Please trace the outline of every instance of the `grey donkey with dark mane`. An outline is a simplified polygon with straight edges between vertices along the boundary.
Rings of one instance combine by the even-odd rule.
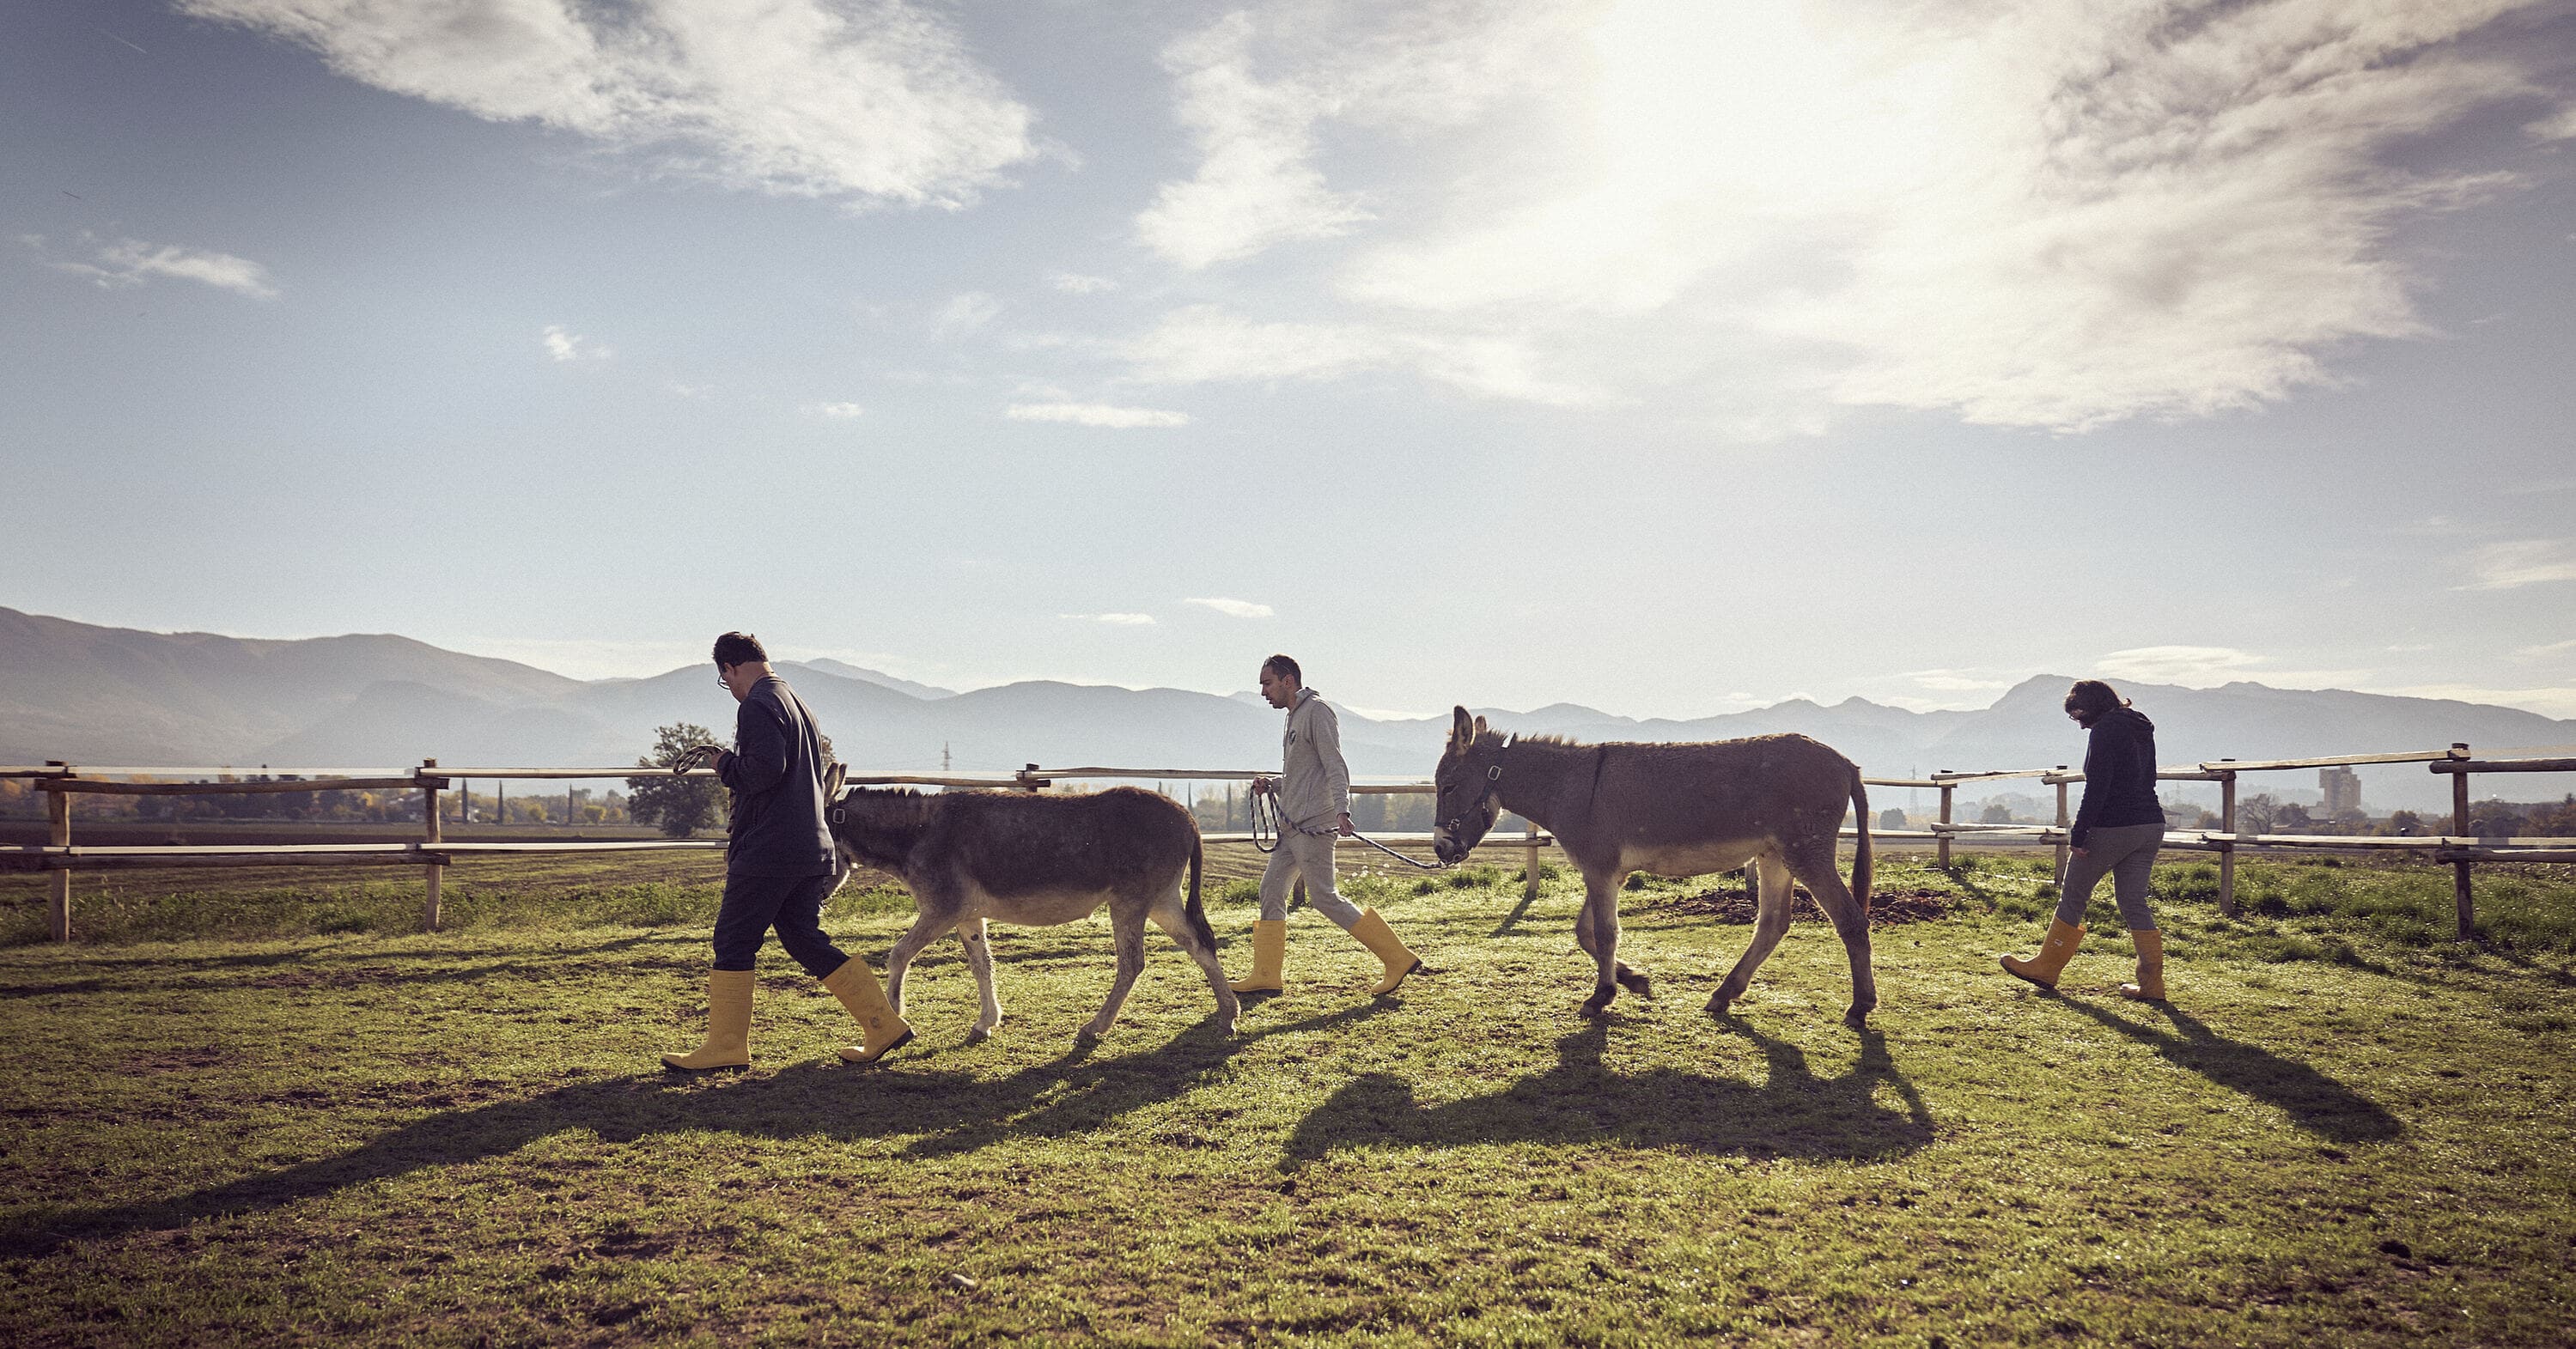
[[[1078,1034],[1087,1041],[1107,1032],[1144,965],[1144,924],[1150,918],[1202,967],[1216,996],[1221,1027],[1232,1032],[1240,1005],[1227,983],[1201,902],[1202,846],[1195,823],[1181,806],[1153,792],[1123,787],[1092,794],[1060,796],[988,791],[923,794],[908,790],[853,789],[837,797],[827,815],[845,877],[854,862],[890,871],[905,881],[919,915],[888,957],[887,993],[899,1016],[904,1005],[907,966],[920,950],[952,929],[959,929],[981,996],[981,1012],[969,1040],[987,1039],[1001,1021],[986,930],[988,920],[1035,926],[1069,923],[1109,905],[1117,970],[1107,1001]]]
[[[1463,859],[1506,808],[1548,830],[1583,877],[1587,898],[1575,925],[1578,942],[1597,962],[1596,990],[1582,1007],[1587,1014],[1603,1013],[1622,987],[1651,998],[1648,977],[1617,960],[1617,896],[1631,871],[1686,877],[1758,864],[1757,920],[1749,947],[1709,1000],[1709,1011],[1724,1014],[1789,927],[1794,880],[1806,884],[1834,925],[1849,955],[1854,993],[1844,1021],[1860,1027],[1876,1005],[1867,911],[1873,859],[1865,792],[1857,766],[1833,749],[1802,735],[1772,735],[1716,742],[1578,744],[1554,737],[1516,737],[1494,730],[1459,706],[1436,774],[1435,852],[1446,863]],[[1858,843],[1849,888],[1836,872],[1836,841],[1846,810],[1858,813]]]

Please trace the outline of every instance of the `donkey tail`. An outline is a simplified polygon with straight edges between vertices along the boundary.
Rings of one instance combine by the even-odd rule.
[[[1193,823],[1187,895],[1184,908],[1184,917],[1197,937],[1211,949],[1216,949],[1216,940],[1205,914],[1201,897],[1201,877],[1203,862],[1203,843]]]
[[[1868,911],[1873,871],[1873,849],[1870,817],[1865,786],[1859,768],[1855,765],[1852,770],[1851,797],[1854,809],[1857,841],[1850,890],[1864,912]]]

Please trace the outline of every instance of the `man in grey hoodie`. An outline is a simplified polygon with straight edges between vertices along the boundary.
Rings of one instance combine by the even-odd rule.
[[[1338,719],[1332,707],[1303,685],[1300,666],[1287,655],[1273,655],[1262,665],[1258,682],[1266,702],[1287,712],[1281,777],[1255,779],[1252,792],[1272,795],[1282,822],[1276,851],[1272,852],[1261,883],[1261,915],[1254,928],[1254,971],[1230,986],[1238,993],[1282,991],[1287,903],[1291,887],[1302,878],[1312,907],[1351,934],[1381,959],[1385,971],[1372,993],[1386,995],[1421,965],[1417,957],[1395,936],[1374,909],[1358,909],[1339,895],[1334,886],[1335,837],[1355,834],[1349,812],[1349,773],[1339,746]]]

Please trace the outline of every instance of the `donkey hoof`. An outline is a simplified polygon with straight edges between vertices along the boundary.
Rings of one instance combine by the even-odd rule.
[[[1855,1005],[1848,1009],[1843,1018],[1844,1023],[1854,1029],[1867,1029],[1867,1016],[1874,1009]]]
[[[1617,976],[1617,983],[1627,991],[1641,998],[1651,1000],[1653,996],[1650,979],[1643,972],[1623,969]]]
[[[1732,998],[1721,995],[1713,995],[1705,1005],[1707,1012],[1713,1016],[1723,1017],[1731,1015]]]
[[[1580,1013],[1587,1017],[1597,1018],[1605,1016],[1613,997],[1607,993],[1597,993],[1580,1004]]]
[[[970,1029],[966,1036],[966,1044],[979,1044],[988,1041],[994,1032],[992,1027],[978,1025]]]
[[[1088,1045],[1097,1042],[1105,1032],[1106,1028],[1087,1024],[1076,1031],[1075,1039],[1078,1044]]]

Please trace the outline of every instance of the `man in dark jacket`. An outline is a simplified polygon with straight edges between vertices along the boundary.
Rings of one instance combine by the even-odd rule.
[[[828,828],[822,738],[810,711],[769,665],[764,648],[749,634],[728,632],[713,645],[720,682],[739,703],[734,748],[706,747],[718,776],[730,792],[726,885],[713,935],[714,967],[710,977],[710,1023],[705,1043],[692,1053],[663,1055],[665,1066],[688,1071],[748,1066],[748,1036],[756,954],[773,925],[789,954],[838,998],[863,1027],[863,1044],[838,1051],[849,1062],[868,1063],[913,1037],[910,1028],[887,1002],[875,975],[863,961],[845,956],[821,930],[820,909],[836,885],[835,847]]]

